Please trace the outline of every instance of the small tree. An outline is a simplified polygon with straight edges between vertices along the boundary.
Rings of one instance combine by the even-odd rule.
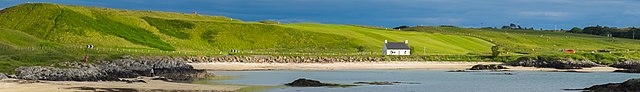
[[[280,22],[272,20],[262,20],[257,22],[260,22],[258,23],[269,24],[280,24]]]
[[[502,26],[501,29],[511,29],[511,27],[509,26]]]
[[[356,48],[358,52],[364,52],[366,48],[363,46],[357,46]]]
[[[499,56],[502,51],[501,51],[499,46],[492,46],[491,51],[492,49],[492,56],[496,57]]]
[[[574,27],[568,32],[573,33],[582,33],[582,29],[577,27]]]
[[[409,26],[399,26],[394,28],[392,29],[402,29],[409,28]]]

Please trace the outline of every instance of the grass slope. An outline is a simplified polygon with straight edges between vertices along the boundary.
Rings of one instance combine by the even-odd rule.
[[[361,44],[367,48],[366,51],[370,51],[374,52],[380,50],[385,40],[401,42],[405,40],[409,40],[410,46],[414,50],[413,53],[416,54],[424,54],[424,48],[427,48],[427,54],[457,54],[480,53],[486,53],[490,52],[490,48],[493,44],[483,40],[477,38],[466,36],[449,35],[434,33],[436,34],[430,33],[416,32],[396,31],[384,30],[354,26],[346,25],[319,24],[311,23],[297,23],[295,24],[288,24],[282,26],[293,28],[301,29],[307,31],[339,35],[355,39],[355,43]]]
[[[501,48],[510,53],[506,54],[505,56],[533,56],[556,57],[591,60],[603,64],[610,64],[614,62],[626,60],[640,60],[640,54],[638,53],[640,46],[640,40],[627,39],[623,38],[614,38],[599,36],[580,34],[576,34],[560,32],[525,30],[512,30],[490,29],[461,28],[449,27],[438,27],[423,26],[419,27],[415,27],[404,29],[408,31],[414,31],[430,33],[437,33],[455,35],[462,35],[480,38],[496,44]],[[565,49],[577,50],[576,55],[559,51]],[[609,50],[613,53],[591,53],[597,50],[603,50],[601,49]],[[510,60],[496,60],[499,61],[512,61]]]
[[[59,62],[63,59],[70,59],[70,55],[63,53],[54,53],[46,51],[38,52],[33,51],[27,52],[22,50],[18,50],[18,48],[23,47],[27,47],[50,46],[58,46],[57,44],[44,40],[40,39],[36,37],[20,31],[7,29],[3,28],[0,28],[0,72],[9,73],[13,72],[13,69],[22,66],[43,65],[47,65],[52,63]]]
[[[522,30],[510,30],[488,29],[457,28],[451,27],[413,27],[405,30],[426,32],[431,33],[437,33],[457,35],[466,35],[475,37],[490,41],[504,48],[509,52],[532,53],[544,53],[557,52],[562,49],[570,49],[587,52],[590,52],[596,50],[605,49],[619,51],[625,51],[628,49],[634,51],[639,50],[636,48],[640,48],[640,41],[636,40],[620,38],[612,38],[608,37],[569,33],[544,31]]]
[[[93,17],[82,14],[64,6],[48,4],[25,4],[8,8],[0,14],[0,21],[6,21],[1,23],[0,26],[6,28],[10,28],[14,30],[20,30],[24,32],[40,38],[62,43],[77,43],[73,40],[81,40],[83,36],[87,36],[87,31],[96,32],[102,34],[119,37],[133,43],[147,46],[164,50],[175,50],[175,48],[163,41],[157,36],[150,32],[142,28],[129,25],[110,19],[107,13],[93,12]],[[72,37],[72,39],[65,39],[65,37]]]
[[[347,53],[370,52],[380,53],[384,40],[397,41],[409,40],[415,54],[422,54],[423,48],[427,48],[429,54],[454,54],[463,55],[469,53],[485,53],[490,52],[491,43],[473,37],[415,32],[409,32],[393,31],[342,25],[316,24],[307,23],[282,25],[278,24],[267,24],[241,21],[217,16],[207,16],[164,12],[142,11],[122,10],[103,8],[37,3],[17,5],[0,11],[0,27],[14,30],[18,30],[42,39],[67,46],[81,46],[89,44],[104,48],[156,49],[170,51],[208,51],[214,53],[238,50],[245,52],[283,52],[320,53]]]

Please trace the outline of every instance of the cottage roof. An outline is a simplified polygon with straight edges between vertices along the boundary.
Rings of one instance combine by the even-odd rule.
[[[410,49],[408,45],[403,42],[389,42],[387,43],[386,44],[386,48],[389,49]]]

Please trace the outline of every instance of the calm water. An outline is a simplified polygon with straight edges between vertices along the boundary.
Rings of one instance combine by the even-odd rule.
[[[226,75],[239,76],[240,78],[230,80],[214,81],[229,84],[237,84],[256,85],[273,86],[282,85],[299,78],[306,78],[313,79],[328,83],[334,83],[349,84],[360,81],[390,81],[417,82],[422,84],[379,85],[367,85],[354,87],[342,88],[314,87],[291,87],[266,90],[268,92],[515,92],[561,92],[565,89],[572,89],[588,87],[594,84],[600,84],[612,82],[622,82],[631,78],[640,78],[640,74],[614,73],[580,73],[558,72],[511,72],[515,75],[499,75],[498,72],[451,72],[432,70],[333,70],[329,71],[211,71],[218,75]]]

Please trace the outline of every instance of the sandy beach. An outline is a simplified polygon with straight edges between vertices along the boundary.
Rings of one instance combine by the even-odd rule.
[[[194,68],[198,69],[202,69],[214,71],[236,71],[259,70],[386,70],[409,69],[414,69],[437,70],[462,70],[470,68],[475,65],[480,64],[501,64],[501,62],[348,62],[326,63],[249,63],[227,62],[215,62],[211,63],[190,63]],[[515,71],[566,71],[589,72],[612,72],[619,69],[610,67],[596,67],[580,69],[565,69],[543,68],[527,67],[523,67],[505,66],[509,68],[504,70]]]
[[[152,80],[149,78],[141,78],[147,83],[143,83],[109,82],[88,82],[66,81],[32,81],[13,79],[4,79],[0,80],[0,92],[66,92],[91,91],[89,92],[98,91],[115,90],[124,91],[132,89],[142,91],[192,91],[211,92],[209,91],[218,92],[228,92],[236,90],[246,86],[222,85],[213,85],[193,84],[181,83],[167,82],[159,80]],[[81,90],[80,87],[83,87],[87,90]]]

